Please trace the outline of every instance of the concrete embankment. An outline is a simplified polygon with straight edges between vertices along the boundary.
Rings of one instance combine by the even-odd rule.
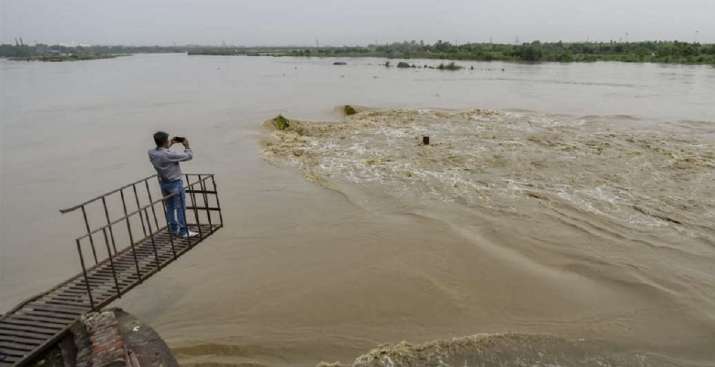
[[[152,328],[120,309],[116,308],[104,311],[86,314],[75,324],[64,338],[34,362],[33,367],[118,367],[122,366],[139,367],[161,366],[166,367],[178,367],[178,363],[166,344]]]

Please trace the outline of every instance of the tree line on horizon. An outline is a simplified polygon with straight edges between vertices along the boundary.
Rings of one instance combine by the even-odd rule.
[[[472,43],[455,45],[448,42],[438,41],[433,44],[413,41],[407,41],[381,45],[372,45],[365,47],[335,47],[309,48],[291,51],[292,56],[366,56],[411,59],[417,58],[486,61],[551,62],[584,62],[607,61],[699,64],[715,64],[715,44],[705,44],[674,41],[612,42],[552,42],[544,43],[537,41],[516,45],[510,44],[480,43]]]
[[[0,44],[0,57],[19,59],[39,59],[57,57],[61,57],[81,59],[101,58],[109,56],[128,55],[138,53],[173,53],[186,52],[186,47],[170,46],[129,46],[117,45],[105,46],[101,45],[81,46],[52,45],[39,43],[33,45],[29,45],[15,42],[17,44]]]
[[[0,44],[0,57],[20,59],[40,59],[57,55],[68,55],[78,59],[95,58],[111,55],[124,55],[136,53],[187,53],[191,55],[261,55],[315,57],[383,57],[395,59],[413,59],[417,58],[432,59],[487,61],[542,62],[584,62],[607,61],[671,63],[692,64],[715,64],[715,44],[705,44],[674,41],[612,42],[544,42],[536,41],[517,45],[513,44],[479,43],[457,44],[441,41],[430,44],[414,41],[407,41],[381,45],[329,47],[271,47],[201,46],[197,45],[187,46],[73,46],[38,44],[33,45],[19,44]]]

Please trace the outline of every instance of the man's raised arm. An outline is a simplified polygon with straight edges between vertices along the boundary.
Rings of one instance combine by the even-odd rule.
[[[184,151],[182,152],[168,151],[167,157],[170,161],[175,162],[182,162],[191,160],[193,157],[193,153],[189,145],[188,139],[185,139],[182,143],[184,146]]]

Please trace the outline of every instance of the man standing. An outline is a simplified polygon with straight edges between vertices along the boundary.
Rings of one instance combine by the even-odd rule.
[[[165,204],[167,223],[170,231],[180,237],[187,238],[198,236],[198,234],[189,230],[186,224],[185,211],[186,204],[180,162],[190,161],[194,156],[190,148],[188,139],[180,137],[173,137],[170,141],[169,136],[166,132],[160,131],[154,134],[154,140],[156,144],[156,148],[150,149],[148,152],[150,162],[156,170],[159,178],[161,190],[164,197],[175,193],[175,195],[167,199]],[[169,148],[173,145],[179,143],[185,147],[183,152],[174,151]]]

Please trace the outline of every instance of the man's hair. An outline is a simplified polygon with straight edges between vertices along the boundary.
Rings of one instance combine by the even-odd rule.
[[[168,133],[161,131],[157,131],[153,136],[155,142],[157,147],[161,147],[165,145],[168,141],[169,135]]]

